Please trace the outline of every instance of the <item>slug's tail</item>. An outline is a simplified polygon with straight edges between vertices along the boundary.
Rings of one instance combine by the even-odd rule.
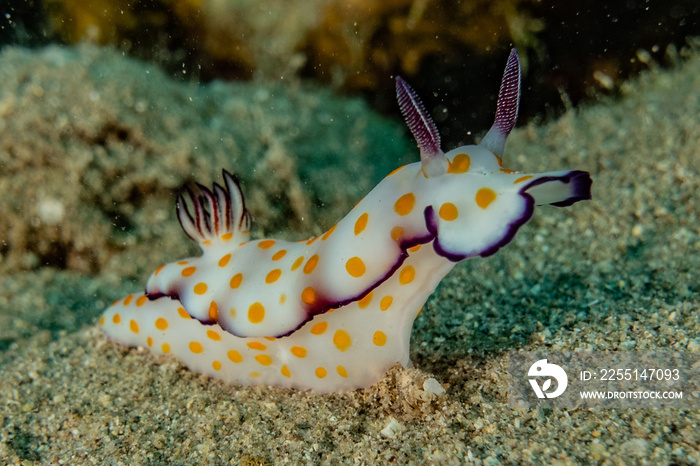
[[[591,199],[592,181],[588,172],[574,170],[527,174],[517,173],[506,173],[493,177],[489,188],[472,189],[464,198],[475,199],[476,207],[471,209],[470,214],[451,219],[444,219],[431,205],[424,211],[427,229],[436,236],[432,246],[438,254],[455,262],[476,256],[488,257],[510,242],[518,231],[532,216],[536,206],[549,204],[560,207],[568,206],[580,201]]]
[[[583,171],[575,170],[566,172],[553,172],[540,174],[527,183],[522,190],[534,198],[535,205],[552,205],[560,207],[564,207],[569,206],[579,201],[591,199],[591,194],[592,180],[589,173]]]

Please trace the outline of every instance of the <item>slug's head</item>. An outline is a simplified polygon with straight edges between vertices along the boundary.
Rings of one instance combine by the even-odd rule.
[[[426,184],[427,205],[424,214],[427,229],[435,238],[433,244],[437,253],[453,261],[459,261],[476,255],[489,256],[511,240],[519,228],[531,218],[535,205],[548,204],[566,206],[590,198],[591,179],[588,173],[580,171],[564,171],[535,174],[518,174],[503,168],[501,162],[506,139],[516,122],[520,95],[520,66],[516,50],[510,53],[501,85],[494,124],[478,146],[463,146],[444,154],[440,147],[440,137],[435,125],[412,88],[398,76],[396,80],[397,96],[403,115],[420,148],[422,171]]]

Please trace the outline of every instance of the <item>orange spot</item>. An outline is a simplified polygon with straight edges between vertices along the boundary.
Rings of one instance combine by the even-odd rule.
[[[281,372],[282,375],[288,378],[292,375],[291,374],[287,366],[285,365],[283,365],[280,372]]]
[[[232,306],[229,310],[229,314],[232,318],[236,318],[237,312],[235,308],[233,307]]]
[[[368,212],[367,214],[366,212],[361,215],[360,216],[355,223],[354,228],[354,235],[358,235],[363,232],[367,225],[368,221]]]
[[[301,297],[302,301],[306,304],[313,304],[316,300],[316,295],[315,291],[312,287],[308,287],[303,290]]]
[[[121,316],[117,313],[115,313],[112,319],[114,324],[119,324],[121,321]]]
[[[319,378],[322,379],[326,377],[327,373],[326,369],[322,367],[317,367],[315,371],[315,375]]]
[[[238,351],[234,350],[231,350],[227,352],[227,356],[231,361],[235,363],[239,363],[243,360],[242,356]]]
[[[184,265],[188,264],[188,261],[184,260],[180,261],[178,261],[177,264],[180,265]]]
[[[123,306],[128,306],[131,302],[133,298],[133,295],[128,295],[125,299],[123,304],[125,305]]]
[[[217,321],[218,321],[218,315],[219,311],[218,306],[215,301],[211,301],[208,313],[210,320]]]
[[[387,175],[387,177],[393,175],[399,171],[403,168],[405,167],[405,165],[400,167],[399,167],[394,170]]]
[[[207,330],[207,337],[212,340],[215,341],[220,341],[221,339],[221,335],[217,332],[213,330]]]
[[[415,270],[413,266],[410,265],[403,267],[399,275],[399,282],[402,286],[410,283],[414,280],[415,276]]]
[[[131,321],[130,319],[130,330],[134,333],[139,333],[139,327],[137,323],[137,322],[132,319]]]
[[[158,267],[154,273],[155,277],[156,276],[167,266],[165,265],[163,265],[159,267]]]
[[[460,173],[464,173],[468,171],[470,167],[470,158],[467,154],[461,153],[457,154],[449,164],[448,173],[452,173],[456,174]]]
[[[420,249],[422,245],[420,244],[418,244],[410,248],[409,249],[410,252],[416,252]]]
[[[168,354],[169,353],[171,349],[169,344],[167,343],[163,343],[161,348],[163,353],[166,354]]]
[[[311,256],[304,266],[303,270],[305,274],[309,274],[313,272],[318,263],[319,259],[318,255],[314,254],[316,255]]]
[[[267,349],[266,345],[260,342],[254,342],[256,341],[247,343],[247,346],[251,349],[256,350],[263,351]]]
[[[404,234],[404,231],[402,227],[398,226],[392,228],[391,233],[391,238],[396,242],[400,241]]]
[[[190,319],[191,317],[183,307],[178,307],[177,311],[180,317],[181,317],[184,319]]]
[[[161,317],[155,321],[155,328],[162,331],[166,330],[168,328],[168,324],[167,320]],[[188,317],[189,319],[189,314]]]
[[[458,216],[458,209],[454,204],[450,202],[445,202],[447,203],[442,204],[439,210],[439,217],[446,221],[451,221],[455,220]]]
[[[282,305],[286,302],[286,294],[284,293],[282,293],[279,298],[279,304]]]
[[[328,325],[327,322],[319,322],[315,324],[314,324],[310,330],[311,333],[315,335],[320,335],[324,333],[327,329]]]
[[[480,208],[485,209],[496,199],[496,193],[492,189],[488,188],[480,188],[476,194],[475,199],[476,203]]]
[[[201,295],[205,294],[208,288],[206,284],[207,283],[199,282],[194,287],[194,293],[200,295]]]
[[[136,306],[139,307],[146,303],[147,300],[148,302],[148,299],[145,295],[140,297],[136,300]]]
[[[346,369],[342,365],[338,365],[337,368],[337,372],[341,377],[346,378],[348,377],[348,374]]]
[[[413,193],[407,193],[402,196],[396,201],[394,205],[394,209],[397,214],[401,216],[405,216],[411,212],[415,204],[415,197]]]
[[[184,268],[181,272],[182,276],[187,277],[193,275],[196,270],[196,267],[192,266]]]
[[[231,239],[233,237],[233,233],[231,232],[229,232],[224,234],[219,237],[223,240],[227,241]]]
[[[334,335],[333,340],[334,345],[342,352],[346,351],[351,345],[351,340],[350,336],[346,331],[342,330],[337,330]]]
[[[265,314],[265,310],[263,305],[258,302],[254,302],[256,303],[251,304],[248,310],[248,319],[251,323],[256,324],[262,322],[264,318]]]
[[[504,173],[509,174],[515,173],[515,171],[509,169],[503,168],[499,168],[500,171]]]
[[[225,255],[218,261],[218,266],[221,267],[225,267],[229,262],[232,256],[230,253]]]
[[[269,240],[263,240],[258,243],[258,247],[262,249],[268,249],[274,245],[275,244],[275,240],[271,240],[267,239]]]
[[[380,304],[380,308],[382,311],[386,311],[391,305],[393,301],[393,297],[391,296],[386,296],[381,299]]]
[[[358,304],[359,308],[363,309],[367,307],[370,303],[372,299],[373,292],[370,292],[364,297],[358,301]]]
[[[517,184],[523,181],[525,181],[534,177],[531,175],[527,175],[519,178],[514,181],[514,184]]]
[[[267,274],[265,281],[269,284],[273,283],[278,280],[281,275],[281,270],[279,269],[274,269]]]
[[[100,325],[103,326],[104,326],[105,322],[105,320],[104,316],[101,316],[100,319]]]
[[[386,343],[387,338],[385,334],[384,333],[380,331],[376,331],[373,336],[373,343],[377,346],[384,346]]]
[[[276,337],[262,337],[265,339],[269,341],[275,341],[276,339]]]
[[[309,245],[313,243],[320,238],[319,237],[319,236],[312,238],[308,240],[306,244]]]
[[[194,341],[193,341],[189,343],[189,348],[191,352],[197,354],[201,353],[205,350],[204,349],[201,343]]]
[[[355,256],[351,258],[347,261],[345,266],[347,271],[351,276],[356,278],[360,277],[365,274],[366,268],[364,262],[360,258]]]
[[[241,283],[243,278],[241,273],[237,273],[231,278],[230,283],[230,287],[231,289],[235,289],[239,287]]]
[[[217,371],[221,369],[222,365],[221,361],[215,360],[212,364],[213,369]]]
[[[254,379],[259,377],[260,375],[260,373],[255,371],[248,373],[248,377]]]
[[[291,268],[291,271],[293,271],[297,269],[301,264],[305,258],[302,256],[296,259]]]
[[[335,229],[337,225],[337,224],[332,227],[326,232],[324,234],[321,239],[323,241],[324,241],[332,234]]]
[[[272,256],[272,260],[274,261],[278,261],[279,260],[285,256],[287,251],[285,250],[279,250]]]
[[[307,349],[299,346],[293,346],[290,350],[293,355],[299,358],[305,358],[307,354]]]
[[[211,246],[211,240],[206,240],[201,243],[203,245],[209,246],[210,244]]]
[[[260,354],[262,355],[257,355],[255,356],[255,360],[259,363],[264,366],[268,366],[272,364],[272,358],[268,355]]]
[[[149,336],[147,339],[147,345],[150,347],[152,347],[153,343],[153,339]]]

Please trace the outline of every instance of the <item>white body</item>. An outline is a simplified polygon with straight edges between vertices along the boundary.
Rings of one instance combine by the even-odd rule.
[[[409,364],[409,344],[413,322],[431,293],[456,262],[479,255],[489,256],[508,243],[533,213],[535,205],[550,204],[565,206],[590,198],[591,179],[586,172],[566,171],[519,175],[500,166],[505,138],[515,122],[519,92],[519,63],[513,50],[503,78],[495,124],[479,146],[462,146],[444,155],[439,147],[439,134],[412,89],[397,77],[397,95],[404,114],[421,150],[421,162],[407,165],[389,174],[343,219],[322,236],[299,242],[249,239],[250,219],[236,178],[224,171],[225,189],[215,183],[213,192],[201,186],[201,195],[189,194],[195,213],[191,215],[182,195],[178,201],[178,217],[185,233],[199,243],[204,255],[160,266],[148,280],[146,294],[129,296],[108,308],[99,322],[106,333],[116,341],[132,346],[146,347],[155,353],[174,355],[194,371],[243,385],[276,385],[330,392],[367,387],[379,380],[394,363]]]

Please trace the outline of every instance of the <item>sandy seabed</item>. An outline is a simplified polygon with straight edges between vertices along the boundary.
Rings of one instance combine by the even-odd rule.
[[[594,179],[593,200],[564,209],[541,207],[508,247],[489,259],[472,259],[458,266],[440,285],[415,323],[412,339],[413,369],[393,368],[377,386],[345,394],[325,395],[267,387],[244,388],[228,385],[188,371],[175,360],[110,343],[95,325],[101,310],[117,297],[140,289],[149,271],[187,245],[173,214],[171,191],[188,178],[184,168],[163,185],[154,184],[155,174],[146,167],[141,180],[111,187],[114,196],[137,207],[118,211],[119,218],[168,210],[145,234],[124,220],[127,232],[105,243],[104,236],[114,235],[109,226],[59,234],[54,240],[68,244],[63,252],[37,249],[38,240],[26,241],[25,251],[4,247],[6,275],[0,281],[0,394],[0,459],[9,464],[457,464],[577,464],[694,464],[700,462],[700,412],[696,409],[510,409],[505,376],[508,350],[657,350],[700,351],[699,273],[700,267],[700,57],[692,55],[671,71],[652,70],[623,87],[623,96],[570,112],[543,127],[532,124],[516,129],[509,140],[503,165],[515,170],[544,171],[570,168],[589,171]],[[273,124],[266,147],[268,167],[287,170],[288,208],[274,215],[315,216],[313,204],[323,197],[323,186],[339,186],[340,205],[350,206],[365,192],[343,187],[343,164],[356,171],[358,161],[344,156],[335,169],[322,166],[323,184],[306,200],[303,180],[314,178],[313,166],[300,176],[293,150],[280,150]],[[104,151],[129,156],[109,147],[123,138],[159,154],[148,142],[148,127],[137,133],[138,119],[104,136],[82,137]],[[21,154],[8,150],[8,139],[65,141],[65,127],[58,123],[41,135],[9,134],[5,121],[0,165],[10,166]],[[95,197],[81,197],[82,183],[69,181],[60,188],[76,203],[66,217],[81,219],[81,204],[95,206]],[[21,177],[37,167],[27,163],[0,177],[2,196],[16,196]],[[60,208],[49,202],[23,229],[28,236],[42,231],[35,223],[51,224]],[[344,214],[326,206],[319,222],[300,226],[298,237],[317,233]],[[255,219],[273,229],[281,221],[265,217],[265,192],[252,196],[260,212]],[[1,96],[0,111],[5,119],[20,109],[16,94]],[[133,198],[134,186],[163,201],[157,209]],[[432,377],[447,390],[439,396],[423,386]],[[43,257],[66,259],[52,267],[35,268]],[[223,162],[216,157],[206,165],[215,174]],[[90,250],[92,244],[111,249],[104,257]],[[179,152],[173,165],[182,166],[189,159]],[[250,164],[248,183],[255,182],[256,164]],[[164,230],[182,238],[166,244]],[[74,80],[91,79],[88,73],[77,72]],[[22,232],[4,231],[16,240]],[[168,83],[165,90],[188,85]],[[226,94],[227,87],[219,84],[216,92]],[[97,260],[98,271],[85,270]],[[50,92],[40,87],[26,92]],[[248,111],[244,104],[232,112]]]

